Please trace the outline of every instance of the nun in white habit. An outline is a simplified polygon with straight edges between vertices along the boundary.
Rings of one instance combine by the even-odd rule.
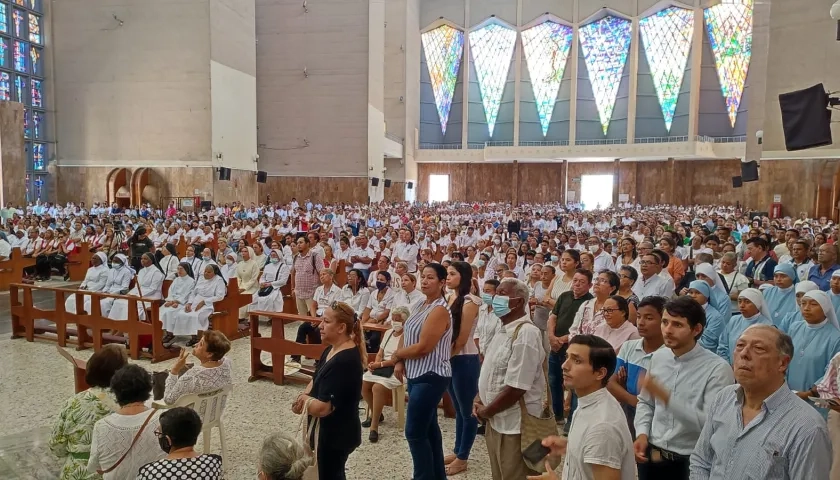
[[[107,256],[102,252],[97,252],[91,259],[92,266],[87,271],[84,279],[78,289],[93,292],[103,292],[107,284],[110,270],[107,264]],[[65,310],[69,313],[76,314],[76,294],[71,294],[65,301]],[[84,312],[90,312],[90,307],[91,297],[88,295],[84,295]]]
[[[174,280],[177,275],[177,270],[180,262],[177,256],[177,254],[174,244],[168,243],[161,248],[163,255],[158,263],[161,267],[165,275],[165,280]]]
[[[162,298],[162,287],[165,276],[160,266],[155,262],[154,257],[151,253],[146,253],[141,256],[140,262],[143,268],[138,273],[134,288],[129,291],[127,295],[138,296],[146,300],[158,300]],[[113,305],[108,315],[109,319],[123,321],[128,320],[128,315],[129,301],[126,299],[119,299],[113,302]],[[151,307],[151,302],[137,302],[138,316],[140,320],[146,320],[146,314],[145,309]]]
[[[188,297],[184,308],[167,314],[163,321],[165,330],[177,336],[182,335],[189,335],[193,337],[187,346],[191,346],[198,342],[197,332],[207,330],[209,326],[209,317],[214,309],[214,303],[221,301],[225,298],[227,285],[217,264],[210,264],[205,267]]]
[[[259,290],[252,297],[252,302],[248,307],[248,311],[259,311],[282,312],[284,303],[282,294],[280,290],[287,284],[290,274],[291,267],[284,260],[285,256],[283,252],[277,249],[272,249],[269,255],[269,262],[265,267],[259,281]],[[266,292],[270,288],[270,292],[264,295],[260,295],[260,291]]]
[[[220,269],[222,273],[223,277],[226,282],[230,282],[230,279],[236,276],[237,267],[236,254],[231,252],[225,255],[225,262]]]
[[[164,326],[167,325],[167,319],[176,313],[183,310],[191,292],[195,286],[195,281],[193,272],[189,262],[183,262],[178,265],[177,270],[177,275],[170,286],[164,304],[160,309],[160,319]],[[171,341],[175,335],[163,328],[166,334],[163,340],[164,343]]]
[[[134,272],[127,264],[127,258],[124,254],[118,253],[112,258],[111,267],[106,285],[102,293],[117,294],[125,294],[129,289],[131,281],[134,276]],[[102,316],[108,317],[112,306],[115,302],[114,298],[101,298],[100,303]]]

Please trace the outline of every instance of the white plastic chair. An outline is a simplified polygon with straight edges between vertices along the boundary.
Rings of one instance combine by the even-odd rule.
[[[232,384],[221,389],[202,394],[197,394],[185,395],[181,397],[173,404],[165,404],[161,402],[154,402],[153,407],[161,409],[168,409],[178,407],[189,407],[196,411],[199,415],[202,421],[202,429],[204,444],[203,453],[209,453],[213,427],[218,427],[223,461],[228,459],[225,446],[225,438],[222,420],[223,413],[227,402],[228,397],[232,391]]]
[[[405,421],[406,399],[406,387],[404,384],[391,389],[392,399],[392,407],[397,415],[397,425],[400,431],[404,431]],[[370,408],[366,406],[365,409],[367,419],[373,415]]]

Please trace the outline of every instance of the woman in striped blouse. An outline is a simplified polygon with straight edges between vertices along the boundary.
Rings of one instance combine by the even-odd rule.
[[[446,480],[441,433],[437,419],[437,406],[451,381],[452,320],[443,294],[447,275],[446,269],[441,264],[429,264],[422,270],[421,289],[427,300],[417,306],[405,324],[399,347],[391,358],[396,361],[395,376],[402,381],[406,376],[409,398],[406,416],[405,436],[408,442],[414,465],[413,480]]]

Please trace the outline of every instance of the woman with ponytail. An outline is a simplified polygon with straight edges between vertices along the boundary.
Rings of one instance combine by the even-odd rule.
[[[448,477],[466,471],[470,452],[477,433],[478,421],[472,413],[474,399],[478,393],[478,381],[480,369],[479,353],[474,338],[480,300],[470,296],[471,283],[473,270],[467,262],[459,261],[453,263],[448,267],[446,285],[453,293],[449,296],[448,304],[452,319],[452,356],[451,360],[452,380],[448,388],[449,394],[455,404],[456,416],[456,433],[453,453],[444,457]]]
[[[322,343],[328,345],[321,357],[312,380],[292,406],[293,413],[301,414],[306,407],[308,416],[318,418],[319,426],[313,429],[309,440],[311,449],[315,452],[320,479],[344,479],[346,462],[349,456],[361,443],[361,426],[357,409],[362,393],[362,379],[364,368],[368,362],[359,319],[351,306],[341,302],[334,302],[325,311],[319,328]],[[315,435],[318,430],[317,446]]]

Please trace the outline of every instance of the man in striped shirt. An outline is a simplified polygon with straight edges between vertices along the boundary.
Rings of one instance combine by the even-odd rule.
[[[710,405],[703,429],[690,460],[690,480],[721,480],[755,478],[766,480],[828,480],[831,468],[832,450],[825,421],[817,411],[792,392],[785,379],[787,369],[795,352],[791,338],[771,325],[755,325],[748,328],[737,341],[734,354],[734,373],[738,384],[725,387]]]

